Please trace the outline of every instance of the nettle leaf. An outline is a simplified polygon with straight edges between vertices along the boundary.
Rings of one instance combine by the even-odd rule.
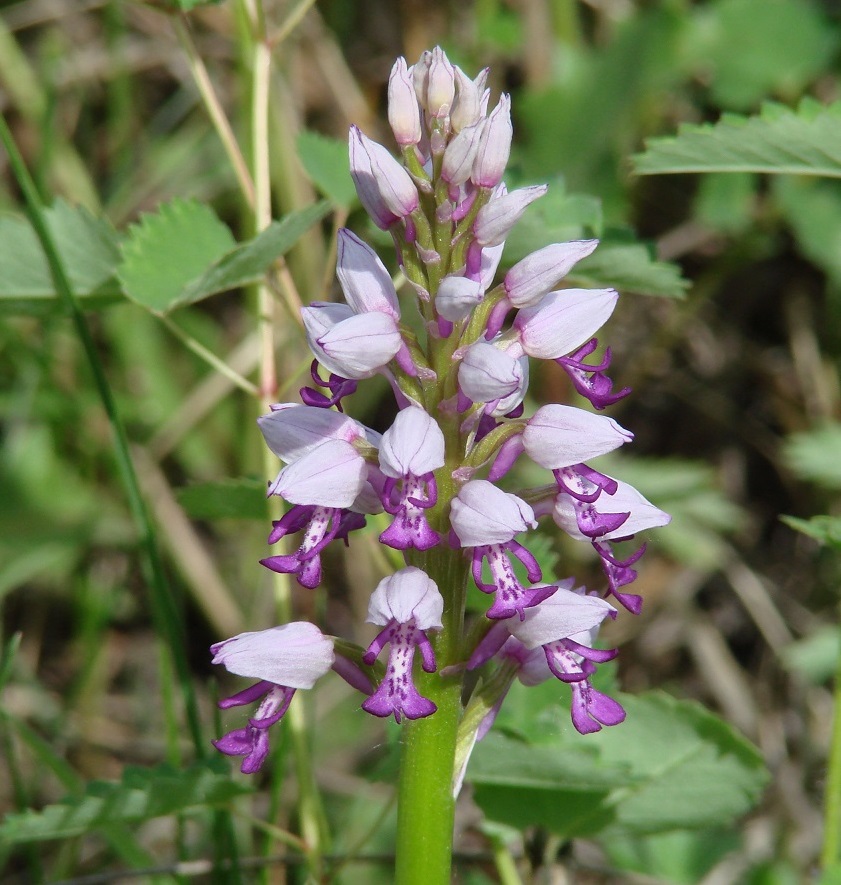
[[[164,314],[178,307],[196,302],[217,293],[258,281],[274,261],[290,249],[305,232],[327,214],[330,204],[322,202],[292,213],[273,223],[252,240],[238,245],[227,226],[218,218],[210,207],[197,201],[176,199],[162,206],[156,214],[144,215],[140,223],[132,227],[123,248],[123,261],[119,273],[128,296],[158,314]]]
[[[575,266],[567,279],[591,287],[611,287],[626,292],[683,299],[689,284],[682,276],[680,268],[674,264],[656,260],[651,250],[643,243],[615,245],[604,241],[592,254]]]
[[[172,306],[180,306],[201,300],[211,295],[259,281],[273,262],[290,250],[304,233],[328,214],[331,206],[325,200],[300,210],[288,214],[279,221],[273,222],[255,238],[239,246],[210,267],[202,276],[188,284]]]
[[[726,114],[715,124],[683,124],[676,136],[650,139],[646,142],[646,151],[634,157],[635,171],[639,174],[706,172],[754,172],[841,177],[841,103],[825,106],[807,98],[794,111],[780,104],[766,103],[759,116],[748,117]]]
[[[208,205],[192,200],[175,199],[159,207],[156,213],[143,215],[140,222],[130,228],[128,237],[123,244],[123,261],[119,273],[127,295],[133,300],[159,314],[165,313],[177,303],[185,287],[205,271],[209,265],[220,259],[236,245],[233,234]]]
[[[180,489],[177,494],[178,500],[190,517],[197,519],[214,519],[225,518],[266,520],[266,482],[255,479],[231,479],[216,482],[198,483]]]
[[[518,747],[514,741],[497,738],[485,750],[480,742],[468,769],[467,779],[473,781],[477,771],[475,799],[489,817],[511,826],[541,825],[565,837],[608,831],[636,835],[719,826],[747,812],[757,801],[768,779],[760,754],[727,724],[694,703],[680,701],[653,691],[641,696],[621,696],[628,717],[620,726],[604,729],[596,735],[580,736],[565,719],[543,719],[542,729],[532,731],[531,741]]]
[[[297,149],[302,164],[313,184],[322,193],[335,205],[347,209],[357,202],[356,190],[349,171],[347,142],[325,136],[315,132],[304,130],[297,137]]]
[[[780,518],[782,522],[791,528],[804,534],[823,544],[841,549],[841,517],[825,515],[814,516],[809,519],[801,519],[783,514]]]
[[[236,797],[250,791],[249,787],[232,781],[224,760],[214,759],[207,763],[199,763],[180,771],[166,764],[154,768],[126,767],[121,782],[94,781],[86,785],[84,796],[72,796],[40,810],[8,815],[0,826],[0,841],[9,844],[68,838],[120,824],[135,824],[157,817],[224,804]]]
[[[84,309],[99,308],[120,299],[122,290],[115,276],[120,257],[117,234],[106,219],[95,216],[83,207],[73,207],[58,199],[44,214],[74,292]],[[55,290],[49,268],[38,238],[27,219],[21,216],[2,214],[0,218],[0,265],[3,269],[0,279],[0,312],[39,315],[63,311],[63,306]]]
[[[785,441],[783,453],[788,466],[800,479],[813,482],[823,488],[830,490],[841,490],[841,423],[829,423],[817,429],[792,435]]]

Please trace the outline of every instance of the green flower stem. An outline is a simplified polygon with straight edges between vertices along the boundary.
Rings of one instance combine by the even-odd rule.
[[[398,791],[397,855],[395,881],[399,885],[446,885],[450,882],[455,801],[453,794],[453,774],[456,740],[461,713],[461,680],[456,678],[445,679],[436,673],[416,678],[419,691],[438,705],[438,711],[432,716],[404,724]]]
[[[821,858],[821,866],[826,871],[841,862],[841,656],[839,656],[835,678],[833,724],[828,763],[824,803],[824,834]]]
[[[163,637],[171,655],[184,701],[187,721],[197,757],[204,758],[208,751],[201,730],[197,704],[185,651],[186,647],[181,616],[175,604],[165,577],[151,521],[142,497],[136,472],[130,455],[127,437],[117,406],[85,317],[77,301],[51,232],[45,220],[36,188],[4,118],[0,115],[0,138],[5,148],[15,177],[24,197],[27,214],[44,251],[57,293],[73,323],[89,364],[96,388],[109,421],[113,437],[116,463],[127,493],[129,507],[138,530],[141,552],[141,565],[146,583],[150,588],[152,614],[158,635]]]

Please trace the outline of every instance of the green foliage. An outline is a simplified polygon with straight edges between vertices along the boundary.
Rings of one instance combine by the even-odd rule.
[[[639,243],[629,244],[615,244],[607,240],[601,244],[596,251],[576,265],[568,279],[589,287],[613,287],[625,292],[675,298],[683,298],[689,285],[688,281],[683,278],[679,267],[674,264],[656,260],[648,246]]]
[[[226,762],[214,757],[209,763],[199,763],[180,771],[168,765],[161,765],[154,768],[127,767],[120,782],[95,781],[88,783],[83,796],[71,796],[63,801],[40,810],[8,815],[0,826],[0,843],[26,843],[66,838],[108,828],[116,824],[136,824],[155,818],[197,809],[222,805],[250,791],[249,787],[231,780]]]
[[[225,518],[266,520],[265,483],[259,480],[231,479],[214,482],[198,483],[180,489],[177,498],[190,517],[197,519],[216,519]]]
[[[772,191],[777,205],[790,225],[802,254],[822,269],[837,288],[841,288],[841,182],[811,178],[782,176],[773,180]]]
[[[164,314],[180,306],[197,302],[214,294],[258,281],[274,261],[291,249],[301,236],[328,213],[330,204],[322,202],[289,214],[280,221],[274,222],[252,240],[237,245],[230,232],[209,206],[194,201],[174,200],[159,209],[155,215],[145,215],[140,224],[132,227],[123,246],[123,260],[119,273],[127,295],[140,304],[159,314]]]
[[[722,536],[737,529],[742,521],[743,515],[741,509],[726,497],[717,484],[714,472],[707,464],[680,459],[635,459],[612,456],[604,459],[602,468],[610,474],[619,476],[637,488],[656,505],[671,515],[673,521],[667,526],[657,529],[651,540],[657,547],[667,550],[675,560],[704,569],[714,569],[720,564],[725,554]]]
[[[825,515],[814,516],[809,519],[800,519],[795,517],[783,515],[779,519],[791,528],[804,534],[823,544],[839,549],[841,549],[841,517]]]
[[[813,430],[791,435],[785,442],[783,454],[788,467],[801,479],[812,482],[825,489],[834,490],[841,489],[841,423],[828,423]]]
[[[729,853],[739,848],[741,840],[736,832],[717,828],[706,830],[681,830],[649,836],[614,834],[603,842],[603,848],[613,864],[623,870],[649,876],[672,885],[695,885],[702,880],[707,873]]]
[[[812,100],[803,100],[796,111],[779,104],[765,103],[759,116],[747,117],[726,114],[715,124],[685,124],[680,127],[677,136],[651,139],[646,142],[646,151],[634,158],[635,171],[641,175],[695,172],[759,172],[781,174],[819,175],[841,178],[841,103],[824,106]]]
[[[567,712],[559,709],[533,712],[518,724],[525,741],[519,746],[504,738],[477,744],[466,777],[474,783],[476,801],[492,819],[514,826],[541,825],[564,837],[594,833],[646,835],[680,829],[701,829],[722,825],[749,810],[758,799],[768,779],[760,754],[728,725],[696,704],[676,700],[659,692],[620,697],[628,715],[621,728],[606,728],[597,734],[581,737],[566,720]]]
[[[694,50],[700,63],[699,67],[710,80],[710,94],[722,108],[747,112],[771,94],[795,98],[824,68],[836,50],[838,35],[816,4],[805,0],[719,0],[699,10]]]
[[[119,271],[120,279],[129,298],[159,314],[167,313],[181,300],[183,291],[188,284],[199,277],[210,265],[219,260],[235,246],[235,241],[228,227],[221,222],[210,207],[194,200],[175,199],[159,208],[156,213],[143,215],[139,224],[132,225],[123,244],[123,261]]]
[[[553,243],[579,239],[605,237],[599,247],[592,255],[578,263],[568,277],[570,282],[587,286],[617,288],[627,292],[678,298],[684,295],[688,284],[675,264],[657,261],[650,247],[637,241],[625,231],[604,231],[601,201],[592,195],[567,193],[563,177],[551,181],[548,193],[530,206],[507,238],[503,258],[506,265],[512,265],[537,249]]]
[[[60,199],[43,212],[72,287],[83,308],[97,308],[119,299],[121,294],[115,275],[120,256],[117,235],[107,219],[96,217],[83,207],[72,207]],[[37,237],[29,222],[23,217],[5,214],[0,217],[0,313],[45,314],[64,311],[56,293],[49,267]]]
[[[297,147],[301,162],[315,187],[335,205],[347,209],[356,204],[357,200],[356,190],[349,171],[347,142],[327,137],[316,132],[304,130],[297,137]]]
[[[827,682],[836,671],[841,650],[841,632],[837,626],[826,625],[817,629],[809,636],[786,645],[781,651],[782,660],[787,668],[812,684],[819,685]]]
[[[288,252],[303,235],[330,211],[329,203],[322,201],[301,210],[287,214],[279,221],[272,222],[269,226],[252,240],[239,245],[214,264],[197,279],[186,285],[174,303],[174,307],[197,302],[211,295],[259,281],[274,261]]]

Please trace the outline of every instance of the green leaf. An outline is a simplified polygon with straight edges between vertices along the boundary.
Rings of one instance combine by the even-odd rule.
[[[809,519],[801,519],[781,514],[780,520],[791,528],[804,534],[823,544],[829,545],[837,549],[841,549],[841,517],[825,515],[814,516]]]
[[[783,454],[789,468],[801,479],[813,482],[825,489],[834,490],[841,489],[841,423],[829,423],[817,429],[789,436],[784,445]]]
[[[727,724],[697,705],[654,692],[637,697],[621,696],[628,717],[623,724],[583,737],[568,723],[542,717],[542,728],[533,730],[530,745],[515,749],[511,742],[491,745],[491,753],[477,746],[466,777],[471,781],[477,765],[480,776],[475,793],[476,801],[491,818],[513,826],[540,824],[566,837],[603,831],[641,835],[684,829],[699,829],[723,825],[748,811],[758,799],[768,778],[760,754]],[[498,772],[492,783],[487,767],[495,763],[497,772],[508,768],[507,780]],[[530,764],[530,751],[537,765]]]
[[[126,767],[121,782],[94,781],[88,784],[82,797],[71,797],[40,810],[8,815],[0,826],[0,843],[20,843],[69,838],[117,824],[136,824],[153,818],[226,803],[237,796],[249,792],[250,788],[231,780],[224,760],[214,759],[209,763],[198,763],[183,771],[164,765],[153,768]]]
[[[156,213],[143,215],[139,224],[133,225],[123,245],[123,260],[119,274],[127,295],[133,300],[159,314],[167,313],[178,301],[185,287],[235,246],[235,241],[229,229],[207,205],[194,200],[175,199],[160,207]]]
[[[261,279],[272,263],[291,249],[304,233],[328,214],[331,208],[329,203],[323,201],[286,215],[279,221],[273,222],[254,239],[238,246],[209,268],[202,276],[188,284],[174,302],[173,307],[196,302],[214,294],[256,282]]]
[[[803,0],[719,0],[702,9],[697,17],[703,37],[697,49],[704,79],[710,81],[710,91],[717,104],[729,110],[747,111],[772,94],[796,98],[811,81],[822,73],[836,51],[837,31],[814,3]]]
[[[98,308],[121,298],[121,290],[114,273],[120,259],[117,234],[106,219],[96,217],[83,207],[73,207],[60,200],[43,213],[74,291],[84,309]],[[3,269],[0,279],[0,312],[40,315],[63,311],[63,306],[55,291],[48,264],[35,233],[25,218],[4,213],[0,218],[0,265]]]
[[[177,495],[179,501],[190,517],[197,519],[216,519],[225,518],[266,520],[266,485],[262,480],[238,479],[231,479],[215,482],[199,483],[179,489]]]
[[[683,298],[690,283],[682,277],[680,269],[677,265],[656,260],[649,249],[644,244],[613,245],[605,241],[589,256],[577,264],[567,279],[587,286],[615,288],[627,292],[675,298]]]
[[[841,181],[784,176],[775,179],[773,183],[773,193],[777,203],[791,227],[801,253],[823,270],[837,286],[841,287]]]
[[[315,187],[329,199],[334,205],[348,209],[357,202],[356,190],[349,171],[347,142],[327,137],[315,132],[304,130],[297,137],[297,147],[301,162]]]
[[[637,174],[654,174],[700,172],[756,172],[841,177],[841,102],[826,107],[808,98],[794,111],[782,105],[770,103],[764,105],[760,115],[748,117],[726,114],[715,124],[685,124],[679,128],[677,136],[651,139],[646,142],[646,151],[633,159]]]
[[[780,654],[785,667],[815,685],[821,685],[828,681],[836,671],[841,650],[841,632],[837,625],[826,625],[819,628],[809,636],[791,643],[782,648]]]
[[[652,877],[658,881],[672,885],[697,885],[711,869],[727,855],[740,847],[741,839],[737,832],[719,829],[712,830],[690,831],[681,830],[649,836],[623,836],[614,834],[602,841],[602,847],[613,864],[621,869]]]

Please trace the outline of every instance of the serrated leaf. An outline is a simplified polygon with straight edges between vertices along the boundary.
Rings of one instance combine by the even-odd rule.
[[[261,480],[233,479],[215,482],[199,483],[178,490],[177,497],[189,516],[196,519],[216,519],[225,518],[266,520],[266,484]]]
[[[841,517],[825,515],[814,516],[809,519],[801,519],[783,514],[779,519],[791,528],[804,534],[823,544],[827,544],[841,550]]]
[[[829,423],[814,430],[790,436],[785,442],[783,451],[785,460],[790,469],[801,479],[813,482],[823,488],[831,490],[841,489],[841,423]]]
[[[40,810],[8,815],[0,825],[0,842],[9,844],[69,838],[116,824],[135,824],[154,818],[182,812],[191,809],[219,805],[250,791],[249,787],[232,781],[222,760],[214,759],[208,763],[198,763],[181,772],[165,764],[152,769],[128,767],[121,782],[94,781],[88,784],[82,797],[71,797]]]
[[[122,294],[114,274],[120,258],[117,234],[107,220],[93,215],[83,207],[73,207],[58,199],[44,214],[74,292],[84,309],[100,307],[118,300]],[[35,233],[26,218],[4,214],[0,218],[0,266],[4,270],[0,276],[0,310],[4,313],[19,313],[40,315],[63,310],[63,306],[55,291],[48,264]]]
[[[530,744],[535,753],[575,759],[582,751],[591,755],[580,771],[593,772],[600,765],[607,776],[600,786],[595,781],[588,786],[580,772],[563,782],[565,762],[553,764],[545,761],[548,773],[545,787],[535,787],[530,768],[522,785],[479,784],[475,792],[476,801],[491,818],[515,826],[538,823],[565,837],[606,831],[630,834],[649,834],[679,829],[694,829],[722,825],[748,811],[758,799],[768,779],[760,754],[727,724],[694,703],[678,701],[657,691],[640,696],[621,696],[628,715],[624,723],[593,735],[581,736],[567,723],[542,729]],[[497,753],[497,765],[504,768],[507,756]],[[515,758],[513,772],[520,761]]]
[[[304,130],[297,137],[298,153],[302,164],[315,187],[337,206],[347,209],[357,203],[357,195],[349,169],[347,142],[327,137],[315,132]]]
[[[159,314],[165,313],[177,303],[187,285],[206,271],[209,266],[220,259],[236,245],[230,230],[207,205],[193,200],[175,199],[159,208],[156,213],[142,216],[140,223],[131,227],[127,238],[123,244],[123,261],[119,270],[119,275],[127,295],[133,300]]]
[[[593,287],[610,287],[626,292],[674,298],[683,298],[689,285],[688,281],[683,278],[677,265],[656,260],[646,246],[640,243],[628,245],[613,245],[603,242],[596,251],[576,265],[568,277],[570,281]]]
[[[683,124],[675,137],[648,139],[645,152],[634,157],[635,171],[639,174],[654,174],[700,172],[754,172],[841,177],[841,102],[826,107],[810,100],[804,100],[795,112],[782,105],[770,103],[764,105],[760,115],[749,117],[726,114],[715,124]]]
[[[329,213],[331,204],[323,201],[286,215],[279,221],[275,221],[253,239],[239,246],[225,255],[198,278],[187,284],[173,303],[172,307],[193,303],[217,293],[253,283],[261,279],[272,263],[291,249],[304,233]]]

